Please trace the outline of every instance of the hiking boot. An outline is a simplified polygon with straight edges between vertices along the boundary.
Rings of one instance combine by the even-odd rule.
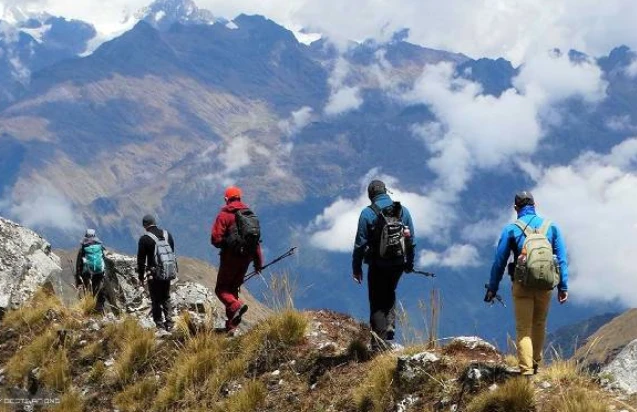
[[[168,322],[167,320],[164,325],[165,329],[167,332],[171,332],[174,328],[174,323],[172,322]]]
[[[155,325],[157,330],[165,330],[165,326],[164,322],[157,322],[156,320]]]
[[[248,309],[248,305],[244,304],[232,315],[233,316],[229,319],[229,323],[230,323],[235,327],[236,327],[240,324],[242,320],[242,316],[246,313]]]
[[[385,334],[385,340],[388,341],[393,341],[395,336],[395,332],[393,328],[388,328]]]

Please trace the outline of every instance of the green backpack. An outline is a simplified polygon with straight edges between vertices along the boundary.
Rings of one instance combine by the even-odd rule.
[[[531,228],[524,222],[519,220],[514,223],[524,232],[526,237],[522,250],[516,262],[514,274],[514,281],[520,283],[525,287],[532,289],[543,290],[552,290],[560,283],[560,274],[554,258],[552,246],[548,239],[547,235],[551,225],[550,220],[545,220],[541,226],[537,229]]]
[[[103,248],[101,244],[92,244],[83,247],[84,252],[83,265],[83,269],[85,273],[95,274],[104,273],[104,267],[105,265],[103,255]]]

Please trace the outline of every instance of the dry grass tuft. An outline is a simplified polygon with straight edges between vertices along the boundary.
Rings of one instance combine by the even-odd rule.
[[[71,311],[81,316],[87,317],[94,314],[96,305],[96,298],[91,294],[86,294],[72,307]]]
[[[555,384],[564,383],[566,384],[576,382],[581,378],[580,370],[577,364],[574,360],[556,360],[549,365],[548,367],[541,369],[538,376],[542,379],[549,381]]]
[[[107,369],[103,361],[102,360],[98,360],[91,368],[90,373],[89,371],[88,381],[92,383],[96,383],[100,382],[105,375]]]
[[[23,305],[19,308],[8,312],[4,315],[2,322],[2,326],[8,328],[12,328],[20,332],[27,332],[36,333],[54,319],[61,319],[66,316],[68,311],[61,302],[60,299],[47,289],[39,289],[34,295],[30,302]]]
[[[534,396],[534,392],[529,382],[524,378],[516,378],[508,381],[494,391],[481,393],[472,400],[467,407],[467,412],[533,412],[536,410]]]
[[[253,380],[247,383],[243,389],[231,397],[226,401],[224,406],[219,409],[219,411],[230,412],[251,412],[257,410],[264,401],[267,395],[267,390],[264,384],[261,382]]]
[[[51,352],[56,339],[56,334],[53,330],[49,330],[32,340],[29,344],[18,350],[9,360],[6,365],[7,375],[8,381],[13,384],[19,384],[27,375],[33,369],[42,366],[48,358]]]
[[[272,343],[277,344],[281,344],[287,346],[291,346],[299,344],[304,338],[308,323],[307,317],[298,311],[287,309],[281,313],[269,318],[260,325],[260,330],[263,331],[263,338]]]
[[[266,299],[267,305],[276,311],[284,311],[294,309],[294,298],[298,289],[298,282],[297,278],[292,278],[288,272],[284,272],[280,274],[273,274],[271,277],[268,285],[269,293]]]
[[[609,410],[608,401],[603,398],[599,393],[585,388],[577,387],[579,388],[571,388],[556,399],[551,402],[551,407],[549,408],[549,412],[606,412]]]
[[[62,347],[55,349],[53,353],[48,355],[44,365],[42,368],[40,377],[42,382],[49,388],[62,392],[70,386],[71,382],[71,367],[66,349]]]
[[[174,363],[174,367],[167,373],[166,382],[158,394],[155,403],[155,408],[162,410],[167,409],[175,401],[183,397],[187,390],[194,390],[201,389],[201,387],[215,371],[222,360],[222,356],[225,349],[225,342],[223,338],[210,334],[203,334],[192,337],[188,340],[184,348],[180,349],[180,353]]]
[[[147,411],[151,409],[156,394],[159,386],[157,381],[154,377],[150,377],[135,383],[126,387],[114,397],[113,402],[119,409],[125,412],[138,412]]]
[[[356,404],[360,410],[372,410],[376,412],[386,411],[393,401],[392,384],[393,379],[396,368],[397,358],[396,354],[384,354],[378,356],[371,362],[369,370],[367,374],[363,379],[361,384],[354,390],[354,399]]]
[[[84,401],[81,395],[77,390],[73,389],[65,393],[61,398],[59,404],[57,404],[53,410],[55,412],[84,412]]]
[[[152,330],[146,330],[140,327],[136,332],[132,332],[119,344],[121,352],[118,356],[113,366],[117,384],[123,386],[127,384],[137,375],[142,373],[148,365],[152,355],[155,351],[156,345],[155,336]]]
[[[515,368],[517,368],[519,366],[519,362],[517,356],[513,354],[506,354],[504,358],[504,363],[508,366]]]

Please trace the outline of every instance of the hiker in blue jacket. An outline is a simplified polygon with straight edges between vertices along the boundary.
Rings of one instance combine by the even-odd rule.
[[[487,292],[484,299],[488,303],[495,298],[511,253],[514,257],[513,263],[509,263],[508,272],[513,281],[516,263],[522,252],[527,235],[533,233],[545,235],[546,239],[550,243],[553,257],[559,269],[559,282],[557,286],[558,292],[557,297],[560,304],[566,303],[568,296],[568,267],[566,246],[560,230],[557,226],[536,214],[534,198],[530,192],[522,191],[515,195],[514,204],[518,219],[516,223],[508,224],[503,230],[498,243],[492,268]],[[513,283],[513,297],[515,309],[518,360],[521,374],[528,377],[536,374],[543,357],[543,348],[546,331],[546,323],[552,292],[551,288],[537,288],[524,284],[522,279],[518,279],[516,274],[516,279]],[[528,259],[524,250],[524,262]]]
[[[387,341],[393,340],[395,332],[395,312],[396,288],[403,272],[412,272],[414,268],[415,242],[415,233],[412,218],[407,208],[394,202],[387,194],[386,186],[382,181],[374,180],[368,185],[368,196],[372,204],[361,211],[352,258],[352,271],[354,280],[361,285],[363,278],[362,263],[368,264],[368,286],[370,309],[370,321],[371,329],[382,342],[378,342],[375,336],[372,337],[372,347],[380,350],[380,345],[387,346]],[[401,256],[381,256],[380,249],[380,240],[379,225],[381,211],[385,213],[396,213],[405,229],[404,234],[405,245]]]

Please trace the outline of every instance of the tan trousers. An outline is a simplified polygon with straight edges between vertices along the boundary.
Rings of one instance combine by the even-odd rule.
[[[546,321],[548,313],[552,291],[536,290],[526,288],[518,283],[513,283],[513,295],[515,311],[517,342],[517,350],[520,372],[524,375],[533,375],[533,365],[539,365],[542,360],[543,354],[543,348],[546,332]]]

